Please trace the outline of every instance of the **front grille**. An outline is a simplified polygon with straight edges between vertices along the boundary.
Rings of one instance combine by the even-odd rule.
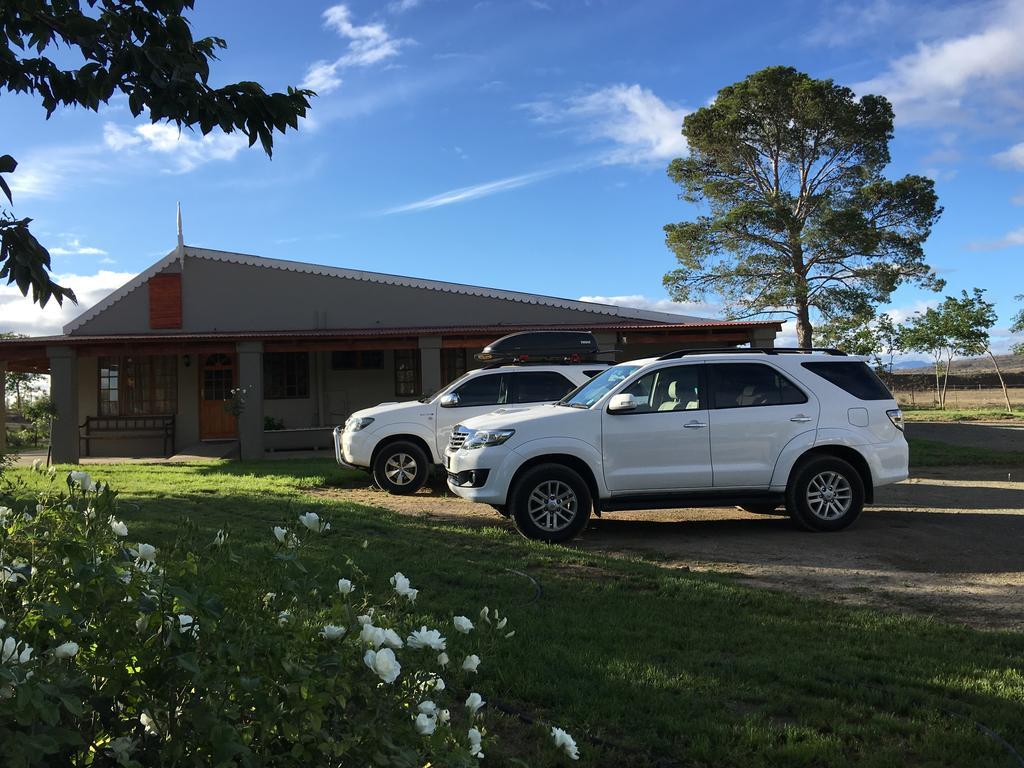
[[[449,448],[453,450],[459,450],[469,435],[469,431],[457,425],[452,431],[449,442]]]

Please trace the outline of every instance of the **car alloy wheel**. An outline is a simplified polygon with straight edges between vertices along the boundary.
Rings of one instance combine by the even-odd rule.
[[[418,470],[418,466],[415,458],[408,454],[400,452],[390,455],[385,463],[384,472],[389,481],[398,486],[406,486],[416,478]]]
[[[853,501],[853,491],[849,482],[843,475],[835,471],[828,470],[819,473],[813,477],[807,485],[806,495],[806,502],[809,509],[814,516],[825,521],[832,521],[842,517],[849,511]]]
[[[537,485],[530,494],[527,503],[527,513],[531,521],[539,528],[548,533],[557,533],[568,527],[575,519],[578,512],[579,501],[575,492],[568,484],[559,480],[548,480]]]

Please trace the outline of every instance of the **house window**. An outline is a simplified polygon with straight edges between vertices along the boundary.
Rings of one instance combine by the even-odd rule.
[[[442,386],[450,383],[464,374],[467,370],[467,350],[464,348],[446,348],[441,350],[441,366]]]
[[[361,351],[335,351],[331,353],[331,369],[336,370],[379,370],[384,368],[383,351],[379,350],[363,350]]]
[[[98,413],[102,416],[154,415],[175,414],[177,409],[177,358],[173,356],[124,356],[120,357],[100,357],[98,361]]]
[[[395,350],[394,354],[395,368],[395,395],[401,397],[412,397],[420,394],[420,354],[418,348],[408,350]]]
[[[283,352],[279,353],[265,353],[263,366],[264,374],[264,399],[304,399],[309,397],[309,356],[307,352]]]

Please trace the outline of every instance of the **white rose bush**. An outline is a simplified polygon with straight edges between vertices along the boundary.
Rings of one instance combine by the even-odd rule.
[[[310,548],[333,553],[331,523],[312,511],[267,527],[263,563],[237,555],[224,528],[214,537],[186,522],[174,543],[147,544],[120,510],[116,491],[78,471],[62,482],[51,477],[49,489],[31,499],[16,486],[0,492],[0,737],[3,765],[15,768],[61,765],[120,766],[379,766],[481,766],[500,739],[500,721],[487,709],[484,670],[498,668],[502,645],[516,641],[507,619],[484,608],[476,625],[464,616],[433,617],[421,607],[431,596],[413,587],[417,574],[364,574],[352,557],[340,554],[330,567],[310,565],[325,558],[302,558]],[[559,728],[538,732],[537,748],[558,765],[580,757],[574,740]]]

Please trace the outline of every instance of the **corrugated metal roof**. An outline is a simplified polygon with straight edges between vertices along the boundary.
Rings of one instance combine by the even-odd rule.
[[[395,328],[359,328],[234,332],[174,333],[53,336],[0,340],[0,349],[24,347],[108,343],[167,343],[201,341],[237,341],[271,339],[294,339],[315,338],[319,339],[378,338],[400,338],[412,336],[456,336],[490,334],[499,335],[525,330],[539,330],[556,328],[560,330],[625,331],[660,332],[768,327],[781,328],[781,321],[719,321],[691,323],[653,323],[623,322],[580,324],[536,325],[517,324],[472,326],[426,326]]]
[[[687,319],[702,322],[714,322],[707,319],[679,314],[640,309],[492,288],[359,270],[348,269],[280,259],[274,259],[218,250],[184,246],[184,257],[219,261],[244,265],[412,288],[475,296],[589,312],[598,315],[656,322],[679,322]],[[63,332],[68,335],[142,286],[153,276],[161,272],[179,258],[180,254],[175,250],[120,287],[63,327]]]

